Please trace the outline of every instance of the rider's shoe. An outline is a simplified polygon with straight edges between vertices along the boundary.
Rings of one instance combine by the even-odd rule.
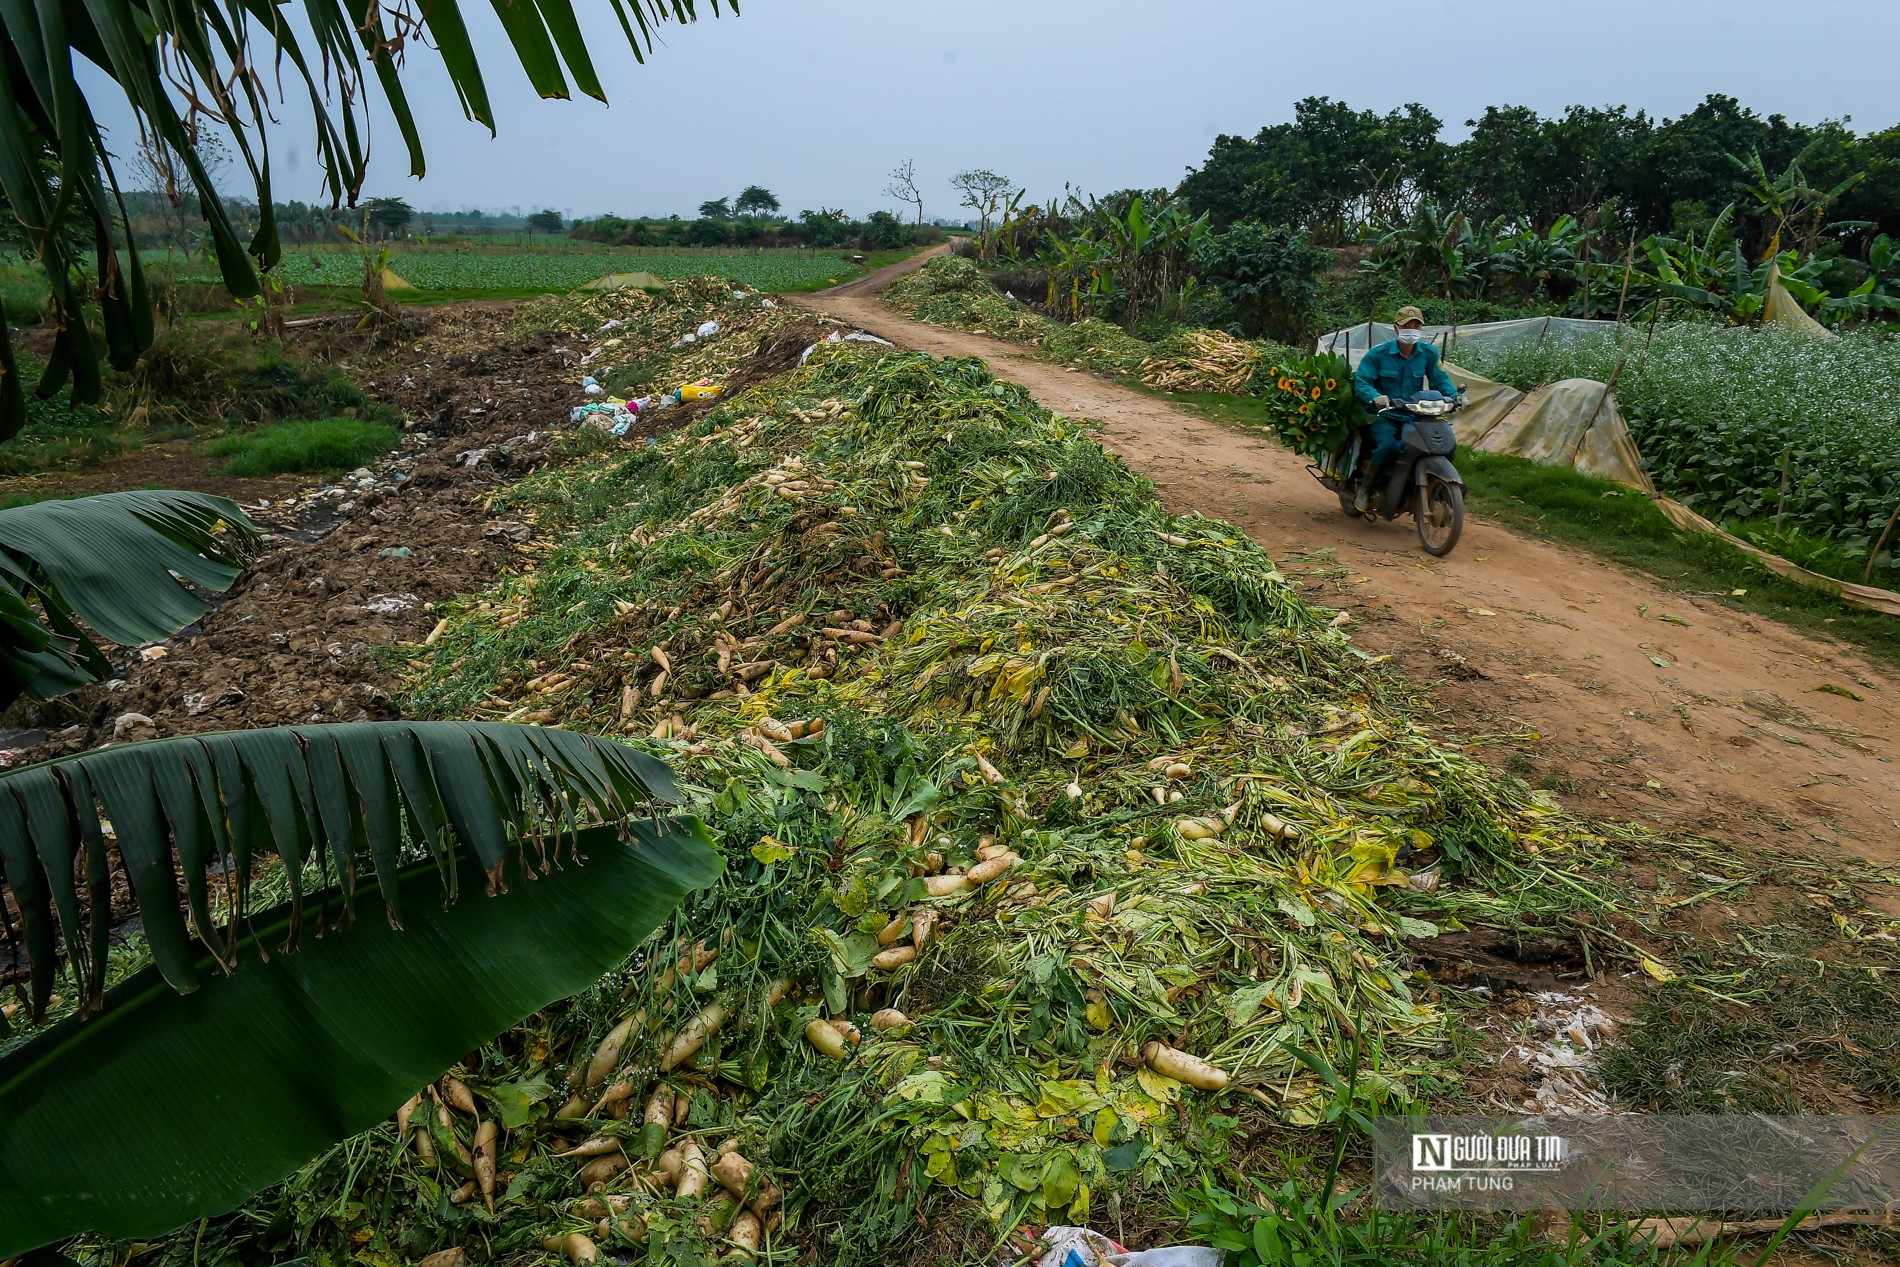
[[[1355,495],[1353,504],[1355,511],[1362,515],[1369,513],[1371,506],[1371,499],[1370,480],[1362,482]]]

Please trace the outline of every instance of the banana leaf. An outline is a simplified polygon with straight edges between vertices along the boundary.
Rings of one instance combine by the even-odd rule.
[[[458,1059],[534,1012],[584,989],[623,961],[688,892],[713,883],[722,868],[716,850],[697,819],[636,823],[628,843],[614,827],[591,828],[578,838],[583,866],[570,862],[542,874],[510,865],[506,893],[441,902],[442,878],[429,860],[404,868],[397,882],[410,915],[399,932],[368,893],[327,895],[355,917],[291,955],[249,956],[225,977],[209,950],[195,957],[205,987],[181,996],[153,966],[111,989],[99,1016],[64,1021],[0,1057],[0,1260],[89,1230],[117,1238],[151,1237],[227,1211],[332,1145],[381,1121]],[[262,944],[285,939],[298,918],[295,903],[253,917]],[[468,861],[464,878],[477,890],[484,872]]]
[[[250,932],[250,882],[259,853],[277,854],[289,878],[289,943],[302,936],[302,879],[314,870],[353,903],[360,869],[384,899],[392,922],[405,925],[419,908],[397,876],[410,861],[427,860],[445,897],[454,898],[468,861],[493,884],[525,853],[539,866],[559,864],[577,829],[677,801],[676,785],[664,763],[623,745],[567,731],[493,723],[385,721],[194,735],[112,747],[0,773],[0,866],[26,954],[32,1010],[41,1016],[56,982],[62,944],[82,1011],[98,1008],[114,931],[136,914],[159,975],[180,992],[200,986],[202,954],[233,967],[247,942],[269,953],[280,944]],[[113,852],[129,884],[116,892],[110,873]]]
[[[259,534],[235,503],[226,498],[194,492],[130,491],[63,500],[51,500],[0,510],[0,591],[11,595],[0,604],[0,708],[22,692],[43,700],[109,675],[112,669],[94,637],[127,646],[167,637],[204,615],[209,607],[178,578],[211,592],[223,591],[237,578],[245,551]],[[41,619],[28,625],[36,602]]]

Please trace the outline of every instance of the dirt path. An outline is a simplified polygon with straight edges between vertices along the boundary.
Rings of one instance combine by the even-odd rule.
[[[1453,557],[1435,561],[1419,550],[1409,519],[1385,526],[1347,520],[1294,454],[1254,434],[1208,422],[1093,375],[1028,359],[1016,345],[910,321],[868,295],[889,282],[881,270],[839,290],[799,300],[908,347],[940,355],[981,356],[999,376],[1024,384],[1048,408],[1101,421],[1103,443],[1153,480],[1170,510],[1223,517],[1247,529],[1320,601],[1352,612],[1362,648],[1392,655],[1409,675],[1437,683],[1444,725],[1464,737],[1489,736],[1482,752],[1553,791],[1578,812],[1695,831],[1774,850],[1900,862],[1900,677],[1847,650],[1658,584],[1581,552],[1518,535],[1501,525],[1473,517]]]

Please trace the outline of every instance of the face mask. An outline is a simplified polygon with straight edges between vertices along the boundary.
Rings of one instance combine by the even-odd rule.
[[[1402,329],[1397,332],[1397,339],[1400,344],[1407,346],[1415,345],[1419,340],[1421,331],[1414,329]]]

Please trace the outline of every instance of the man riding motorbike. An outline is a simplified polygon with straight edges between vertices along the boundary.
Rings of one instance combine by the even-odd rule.
[[[1366,424],[1371,444],[1366,477],[1360,483],[1353,506],[1362,515],[1369,511],[1373,491],[1400,450],[1403,418],[1388,418],[1382,413],[1412,399],[1428,386],[1454,399],[1458,388],[1441,366],[1438,350],[1419,340],[1424,316],[1418,307],[1406,305],[1395,313],[1396,338],[1368,349],[1354,375],[1354,393],[1371,414]]]

